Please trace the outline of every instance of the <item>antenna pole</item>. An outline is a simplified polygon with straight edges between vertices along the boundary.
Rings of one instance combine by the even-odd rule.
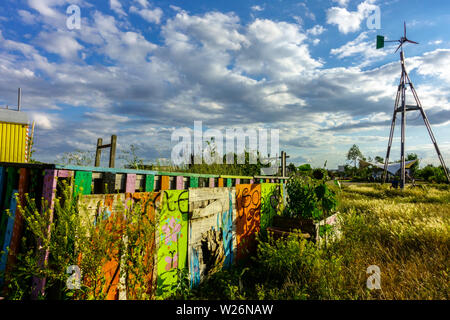
[[[20,111],[21,103],[21,97],[22,93],[21,88],[18,88],[18,111]]]
[[[405,185],[406,180],[405,163],[405,151],[406,129],[406,79],[407,75],[405,65],[403,46],[400,53],[402,68],[403,81],[402,86],[402,98],[401,96],[402,102],[401,111],[402,115],[401,136],[401,175],[400,188],[403,189]]]

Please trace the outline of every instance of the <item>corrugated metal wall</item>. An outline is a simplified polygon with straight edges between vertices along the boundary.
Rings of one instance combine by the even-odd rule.
[[[0,162],[25,162],[26,147],[27,143],[27,129],[28,125],[20,124],[8,123],[0,122]]]

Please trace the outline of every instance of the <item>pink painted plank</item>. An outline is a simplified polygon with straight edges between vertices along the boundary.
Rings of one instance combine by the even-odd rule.
[[[210,188],[214,188],[215,186],[215,179],[213,178],[209,178],[209,186]]]
[[[240,184],[240,179],[238,178],[236,178],[235,183],[236,185]]]
[[[250,184],[254,184],[254,179],[251,179],[250,182]]]
[[[125,192],[128,193],[134,193],[136,189],[135,190],[136,184],[136,174],[127,174],[126,179],[126,188]]]
[[[176,189],[179,190],[183,190],[184,188],[184,177],[182,176],[177,176],[176,179]]]
[[[73,175],[73,171],[67,170],[58,170],[57,176],[62,178],[66,178],[74,176]]]

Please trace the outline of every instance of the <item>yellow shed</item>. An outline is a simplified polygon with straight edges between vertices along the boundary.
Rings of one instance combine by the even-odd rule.
[[[28,115],[24,112],[6,109],[0,109],[0,162],[28,162],[28,147],[29,125]]]

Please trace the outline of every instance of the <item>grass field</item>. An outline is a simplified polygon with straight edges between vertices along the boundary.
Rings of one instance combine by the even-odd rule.
[[[343,188],[340,210],[343,214],[343,239],[330,248],[344,257],[348,287],[354,287],[354,294],[360,298],[403,299],[449,299],[449,282],[450,216],[450,189],[448,185],[436,186],[425,186],[418,188],[409,188],[402,191],[379,185],[350,185]],[[378,265],[381,270],[381,289],[377,294],[369,293],[365,287],[367,276],[364,271],[368,265]]]
[[[450,187],[446,185],[431,185],[414,188],[408,188],[403,191],[375,184],[350,184],[342,187],[339,209],[341,213],[341,238],[320,248],[311,243],[292,240],[286,242],[262,241],[259,246],[257,257],[247,265],[221,272],[203,283],[198,290],[194,290],[191,298],[220,299],[449,299],[449,291],[450,207]],[[381,290],[368,290],[366,283],[368,277],[367,268],[373,264],[380,268]]]

